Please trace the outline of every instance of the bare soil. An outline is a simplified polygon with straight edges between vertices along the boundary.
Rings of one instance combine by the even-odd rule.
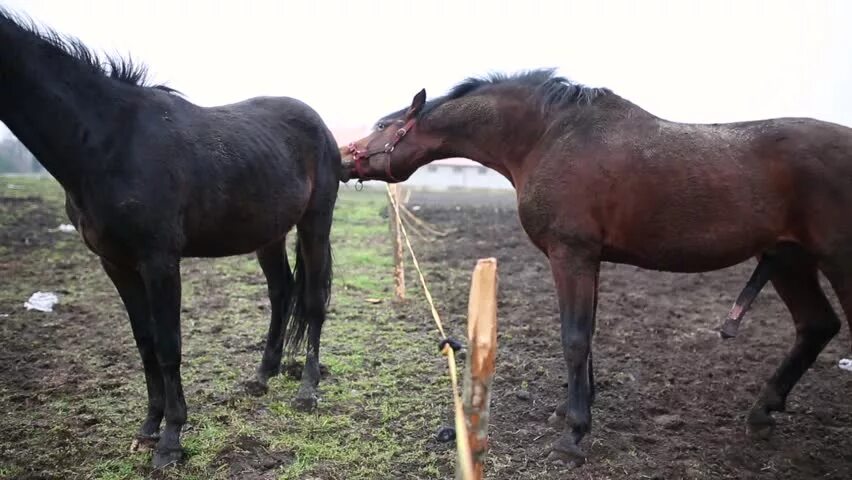
[[[745,417],[753,400],[792,344],[794,333],[790,315],[770,286],[753,305],[737,338],[723,342],[715,331],[754,266],[753,262],[708,274],[678,275],[607,264],[603,267],[594,355],[598,392],[591,433],[584,442],[589,462],[576,471],[545,462],[544,451],[561,433],[546,420],[564,396],[564,372],[553,284],[545,257],[532,246],[521,229],[511,195],[414,194],[407,205],[420,217],[448,234],[414,241],[445,322],[453,336],[464,337],[470,273],[478,257],[497,257],[499,272],[499,343],[487,475],[490,479],[852,479],[852,375],[837,368],[837,359],[849,356],[850,334],[845,326],[793,391],[772,439],[756,442],[746,434]],[[411,301],[393,306],[390,299],[390,254],[380,200],[359,204],[347,196],[336,239],[337,279],[322,351],[328,368],[318,413],[306,417],[287,406],[299,383],[288,374],[273,381],[266,397],[241,396],[235,385],[253,371],[259,358],[268,315],[264,281],[251,256],[221,261],[192,260],[185,263],[185,384],[191,415],[184,438],[189,457],[186,465],[162,476],[169,478],[452,479],[453,444],[436,442],[433,432],[451,419],[446,365],[437,352],[437,337],[410,266],[407,279]],[[31,186],[34,191],[0,195],[0,440],[0,478],[149,478],[161,475],[150,471],[148,454],[128,452],[129,443],[144,412],[144,387],[139,359],[118,296],[76,235],[49,231],[66,220],[58,188]],[[24,311],[21,303],[37,288],[58,292],[61,300],[54,314]]]
[[[492,448],[488,458],[489,478],[512,479],[575,478],[587,479],[692,478],[771,479],[852,478],[852,375],[837,368],[838,358],[849,357],[850,333],[845,326],[790,394],[787,413],[775,414],[778,425],[770,441],[753,440],[746,432],[745,416],[761,388],[791,346],[795,337],[791,317],[772,287],[767,287],[749,311],[738,337],[724,342],[715,331],[754,267],[752,261],[728,269],[704,274],[676,274],[648,271],[629,266],[606,264],[602,267],[597,327],[593,346],[598,395],[593,410],[592,434],[584,440],[588,463],[574,472],[546,464],[542,454],[561,432],[545,421],[565,395],[565,379],[554,288],[546,258],[526,239],[511,201],[479,202],[462,193],[413,194],[408,207],[419,205],[419,217],[451,233],[436,242],[420,242],[422,263],[431,267],[434,296],[444,300],[442,311],[457,312],[450,322],[463,326],[469,276],[477,258],[497,257],[499,277],[499,347],[491,423]]]

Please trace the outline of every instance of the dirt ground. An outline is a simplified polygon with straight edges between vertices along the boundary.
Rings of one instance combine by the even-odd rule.
[[[687,478],[775,479],[852,478],[852,375],[837,368],[837,359],[849,356],[850,336],[846,324],[791,393],[787,413],[774,415],[779,425],[770,441],[754,441],[746,434],[745,417],[754,398],[792,344],[794,333],[790,316],[772,287],[767,287],[749,311],[738,337],[723,342],[715,331],[754,267],[753,261],[713,273],[687,275],[646,271],[629,266],[606,264],[602,267],[597,327],[593,347],[598,394],[593,410],[592,434],[583,441],[589,458],[586,466],[570,473],[542,462],[543,451],[560,433],[545,421],[563,397],[564,372],[553,284],[545,257],[533,247],[521,229],[512,201],[478,201],[464,194],[413,195],[408,206],[419,205],[419,217],[451,232],[446,238],[423,246],[422,263],[447,269],[447,278],[433,270],[435,296],[444,300],[443,311],[465,313],[469,275],[476,259],[493,256],[499,260],[499,347],[490,432],[492,445],[487,466],[490,478],[511,479],[574,478],[592,479]],[[456,315],[452,323],[463,323],[463,317]]]
[[[389,303],[391,262],[382,198],[376,194],[348,192],[339,203],[334,234],[336,277],[328,323],[323,335],[323,363],[328,367],[318,413],[303,416],[288,407],[299,381],[285,376],[272,380],[269,395],[257,398],[241,395],[236,384],[252,372],[261,353],[268,312],[264,282],[252,255],[213,261],[194,259],[184,263],[184,382],[190,414],[183,441],[190,458],[173,472],[150,472],[150,454],[127,452],[145,407],[141,366],[120,302],[95,260],[75,235],[51,231],[65,220],[58,186],[19,180],[16,189],[0,187],[0,478],[199,479],[452,479],[453,446],[435,441],[434,430],[451,419],[446,365],[437,352],[437,338],[412,270],[407,269],[410,300],[401,306]],[[738,338],[722,342],[715,330],[749,275],[752,263],[709,274],[677,275],[612,265],[603,266],[594,353],[598,392],[591,433],[584,442],[589,458],[584,467],[573,471],[549,464],[541,454],[560,432],[545,421],[564,395],[564,372],[553,286],[546,260],[528,241],[519,225],[512,195],[414,194],[407,205],[447,236],[413,239],[449,332],[464,336],[470,273],[477,258],[496,256],[499,270],[499,345],[486,478],[497,479],[771,479],[852,478],[852,375],[837,368],[837,359],[849,356],[850,335],[846,325],[793,391],[772,440],[754,442],[745,432],[745,416],[757,393],[793,342],[793,330],[789,315],[771,287],[763,292],[746,318]],[[23,299],[39,288],[60,293],[60,303],[52,315],[22,310]]]

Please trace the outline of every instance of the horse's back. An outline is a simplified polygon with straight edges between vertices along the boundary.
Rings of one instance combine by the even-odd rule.
[[[163,208],[163,215],[174,213],[184,232],[184,255],[189,256],[221,256],[251,252],[284,236],[316,202],[324,204],[317,209],[332,209],[337,189],[336,156],[340,157],[333,137],[318,114],[304,102],[286,97],[259,97],[232,104],[214,107],[200,107],[179,98],[170,99],[153,109],[155,124],[139,138],[157,139],[135,149],[147,157],[140,162],[149,162],[148,174],[162,176],[158,190],[170,208]]]
[[[838,238],[852,240],[852,196],[852,129],[811,119],[781,119],[723,124],[683,124],[650,117],[623,116],[607,128],[599,128],[579,141],[570,137],[544,158],[521,194],[522,223],[532,235],[543,229],[539,236],[592,238],[600,233],[608,259],[649,268],[677,271],[702,271],[730,266],[782,240],[807,244],[815,251]],[[560,186],[569,180],[572,188]]]

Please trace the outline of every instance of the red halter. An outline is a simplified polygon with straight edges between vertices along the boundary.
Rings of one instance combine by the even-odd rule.
[[[354,142],[348,145],[348,152],[353,158],[355,170],[359,180],[366,180],[364,168],[362,162],[378,154],[383,153],[388,156],[385,172],[388,178],[394,181],[399,181],[391,174],[391,161],[390,154],[394,151],[395,147],[414,126],[416,118],[412,118],[406,122],[404,126],[396,131],[393,140],[385,144],[383,148],[366,151],[359,150]]]

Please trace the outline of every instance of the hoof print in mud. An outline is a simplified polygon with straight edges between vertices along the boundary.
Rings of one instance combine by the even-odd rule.
[[[547,460],[553,464],[570,468],[577,468],[585,464],[586,458],[582,451],[576,446],[571,447],[555,446],[548,452]]]
[[[747,428],[748,433],[751,438],[755,440],[766,440],[770,439],[774,431],[775,427],[774,421],[769,422],[755,423],[748,423]]]
[[[456,432],[455,428],[446,426],[441,426],[436,433],[436,438],[438,442],[443,443],[454,441],[456,438]]]
[[[269,388],[267,384],[260,381],[256,379],[252,379],[243,383],[243,388],[246,393],[252,396],[258,397],[264,395],[268,392]]]
[[[547,418],[547,423],[552,426],[558,426],[564,424],[565,419],[564,415],[560,415],[556,412],[554,412]]]

